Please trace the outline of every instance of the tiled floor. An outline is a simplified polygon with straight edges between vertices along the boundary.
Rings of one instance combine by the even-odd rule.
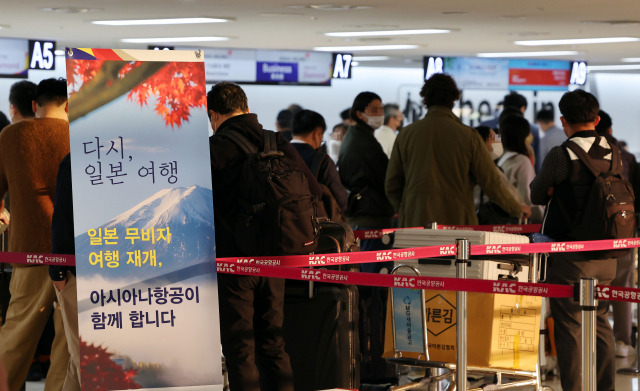
[[[633,376],[617,374],[616,379],[616,391],[640,391],[640,376]],[[555,391],[562,391],[558,377],[552,376],[548,376],[546,380],[542,383],[546,386],[551,387]],[[617,359],[616,362],[617,368],[627,368],[631,367],[635,368],[635,356],[624,359]],[[44,391],[44,380],[37,382],[26,382],[26,391]]]
[[[640,391],[640,375],[631,376],[627,375],[617,374],[615,387],[616,391]],[[637,368],[635,364],[635,355],[627,358],[620,358],[616,359],[616,365],[617,369],[624,368]],[[543,384],[550,387],[555,391],[559,391],[562,390],[558,377],[553,376],[549,376]]]

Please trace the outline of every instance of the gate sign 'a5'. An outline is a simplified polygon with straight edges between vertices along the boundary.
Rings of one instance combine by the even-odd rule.
[[[51,41],[29,40],[29,69],[48,70],[55,70],[55,54],[54,54],[56,45],[55,41]]]

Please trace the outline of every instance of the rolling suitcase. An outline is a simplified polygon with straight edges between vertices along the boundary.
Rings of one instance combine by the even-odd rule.
[[[294,376],[295,391],[308,391],[337,388],[356,389],[360,387],[360,344],[358,334],[359,315],[358,308],[358,290],[356,286],[317,283],[312,286],[305,282],[287,281],[285,296],[283,332],[285,341],[285,350],[289,353]]]

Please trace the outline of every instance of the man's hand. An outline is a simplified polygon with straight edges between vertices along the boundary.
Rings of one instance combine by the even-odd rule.
[[[58,291],[62,291],[64,288],[66,284],[66,278],[65,280],[57,281],[53,281],[54,286],[55,286]]]
[[[521,205],[522,213],[522,218],[525,219],[529,218],[531,215],[531,207],[530,207],[526,205]]]

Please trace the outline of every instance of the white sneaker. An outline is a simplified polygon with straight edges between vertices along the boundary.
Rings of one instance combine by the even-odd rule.
[[[626,357],[630,355],[633,351],[633,347],[629,345],[628,345],[622,341],[618,340],[616,343],[615,347],[616,357]]]

